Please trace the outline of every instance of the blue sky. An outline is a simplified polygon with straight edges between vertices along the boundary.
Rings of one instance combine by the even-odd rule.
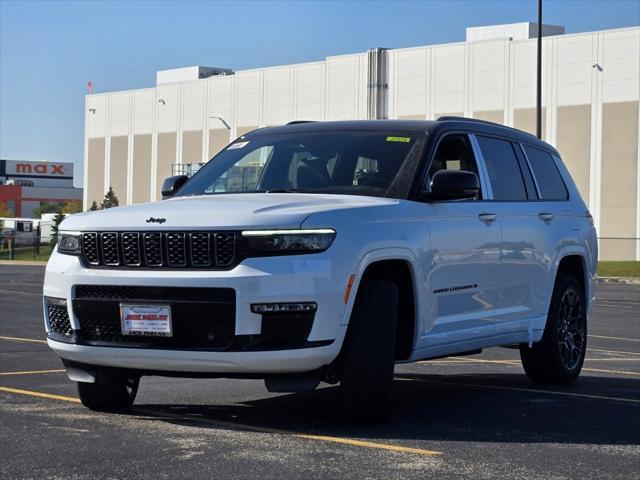
[[[241,2],[169,1],[153,2],[97,1],[45,2],[0,0],[0,157],[8,159],[75,161],[80,172],[83,154],[84,97],[88,80],[92,80],[95,93],[154,86],[156,70],[199,64],[237,69],[319,60],[331,55],[363,51],[372,47],[403,47],[465,40],[465,27],[536,20],[536,0],[402,1],[273,1]],[[640,25],[640,0],[545,0],[545,23],[565,25],[568,33]]]

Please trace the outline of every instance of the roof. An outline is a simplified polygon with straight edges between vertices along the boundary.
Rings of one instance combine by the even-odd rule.
[[[242,138],[268,134],[319,132],[352,131],[416,132],[428,132],[438,129],[459,128],[492,134],[504,136],[523,143],[533,144],[556,153],[555,148],[531,134],[514,128],[487,121],[462,117],[454,117],[446,116],[434,121],[428,120],[361,120],[339,121],[295,121],[283,126],[267,127],[257,129],[245,134]]]
[[[301,132],[346,131],[400,131],[423,132],[427,131],[435,125],[436,121],[408,120],[352,120],[348,121],[323,121],[293,122],[287,125],[272,127],[266,127],[255,130],[244,135],[245,137],[254,135]]]

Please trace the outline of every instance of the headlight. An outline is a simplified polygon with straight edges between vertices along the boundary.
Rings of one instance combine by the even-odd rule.
[[[251,230],[242,232],[242,237],[246,240],[248,249],[254,253],[271,254],[317,253],[324,251],[330,247],[336,235],[335,231],[331,229],[315,229],[311,230]]]
[[[81,255],[81,234],[77,232],[60,232],[58,238],[57,248],[59,253],[71,255]]]

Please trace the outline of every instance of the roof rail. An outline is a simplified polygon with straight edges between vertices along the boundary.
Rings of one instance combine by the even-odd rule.
[[[465,117],[451,116],[441,116],[435,121],[462,121],[482,124],[500,127],[516,131],[524,134],[529,135],[537,139],[535,135],[525,131],[498,123],[485,120]]]
[[[295,120],[287,123],[284,125],[292,125],[308,123],[313,123],[318,121],[308,120]]]

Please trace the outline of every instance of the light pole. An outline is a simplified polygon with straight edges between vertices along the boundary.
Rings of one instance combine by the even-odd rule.
[[[537,74],[536,97],[536,135],[538,139],[542,139],[542,88],[541,84],[542,80],[542,0],[538,0],[538,12],[537,35]]]
[[[231,130],[231,128],[229,124],[220,116],[211,116],[208,118],[217,119],[223,124],[226,129]]]

